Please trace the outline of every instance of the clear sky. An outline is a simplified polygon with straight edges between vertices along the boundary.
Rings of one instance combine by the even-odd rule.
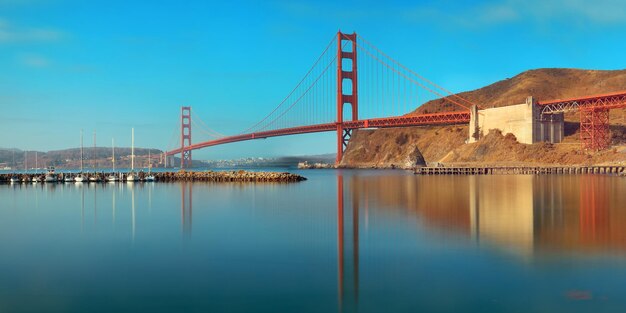
[[[99,145],[109,145],[113,136],[118,146],[130,146],[130,128],[135,127],[137,146],[166,149],[176,128],[181,105],[190,105],[204,122],[221,133],[234,134],[256,122],[277,105],[303,75],[338,29],[348,32],[355,31],[413,70],[454,92],[474,89],[532,68],[561,67],[596,69],[626,69],[626,2],[619,0],[606,0],[390,1],[130,1],[0,0],[0,147],[47,150],[78,146],[80,128],[86,131],[85,145],[91,145],[91,133],[97,129]],[[332,153],[335,147],[334,133],[261,140],[208,148],[193,153],[195,158],[225,158]]]

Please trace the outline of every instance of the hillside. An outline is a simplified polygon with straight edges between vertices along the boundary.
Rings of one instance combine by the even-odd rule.
[[[45,152],[39,151],[25,151],[14,149],[0,149],[0,162],[3,166],[14,167],[20,169],[24,169],[24,157],[27,156],[27,166],[34,169],[36,162],[40,169],[48,166],[53,165],[59,168],[74,168],[79,167],[80,161],[80,148],[70,148],[72,149],[57,150]],[[90,168],[95,164],[94,161],[100,166],[111,166],[111,148],[103,147],[83,149],[84,168]],[[152,156],[153,164],[156,164],[160,159],[162,151],[157,149],[135,148],[135,153],[136,157],[135,161],[137,166],[142,166],[147,163],[149,152]],[[130,166],[130,162],[131,148],[115,148],[116,158],[116,165],[120,167],[125,167]],[[13,158],[15,158],[15,165],[13,165]]]
[[[538,100],[547,100],[568,98],[626,90],[626,70],[589,70],[554,68],[528,70],[513,77],[502,80],[482,88],[457,94],[461,97],[484,108],[496,107],[524,103],[526,97],[531,95]],[[462,110],[464,109],[443,99],[437,99],[425,103],[414,111],[418,113],[429,113],[445,111]]]
[[[565,116],[565,138],[563,143],[553,145],[544,143],[528,145],[518,143],[514,136],[504,136],[498,132],[490,133],[478,143],[464,144],[468,134],[467,125],[427,127],[415,127],[357,131],[350,141],[340,165],[344,167],[395,167],[404,168],[411,163],[407,158],[418,148],[427,163],[464,164],[472,163],[489,164],[557,164],[584,164],[617,163],[626,161],[626,147],[620,145],[626,141],[626,115],[624,110],[611,110],[611,129],[613,149],[597,153],[581,152],[578,129],[579,125],[579,115],[574,113]],[[613,92],[626,90],[626,70],[605,71],[599,70],[557,69],[555,68],[530,70],[479,89],[460,93],[458,95],[485,108],[523,103],[530,94],[538,100],[547,100]],[[426,103],[409,114],[449,111],[463,109],[443,99],[436,99]]]

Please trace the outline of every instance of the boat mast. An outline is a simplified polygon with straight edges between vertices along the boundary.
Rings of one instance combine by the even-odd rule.
[[[84,172],[83,171],[83,131],[81,128],[80,137],[80,143],[81,147],[80,148],[80,173]]]
[[[131,131],[131,171],[134,171],[134,161],[135,157],[134,152],[134,128],[132,128]]]
[[[148,172],[150,175],[151,169],[151,152],[149,148],[148,164]]]
[[[24,167],[26,173],[27,170],[27,151],[25,151],[24,154]]]
[[[112,160],[113,172],[115,172],[115,153],[114,144],[114,140],[112,137]]]
[[[96,172],[97,162],[96,157],[97,159],[96,152],[96,132],[94,129],[93,140],[94,138],[93,142],[94,146],[93,145],[92,162],[93,162],[92,164],[94,173]]]
[[[37,173],[38,169],[38,153],[36,150],[35,155],[35,159],[36,163],[35,170]]]

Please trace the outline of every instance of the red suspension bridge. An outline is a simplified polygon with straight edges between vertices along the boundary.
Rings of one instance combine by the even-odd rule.
[[[345,149],[354,129],[369,128],[381,128],[469,123],[471,118],[470,107],[479,105],[459,96],[432,82],[396,61],[356,33],[348,34],[339,32],[329,43],[306,74],[277,106],[261,120],[237,135],[225,136],[213,130],[201,121],[192,118],[191,107],[182,107],[180,125],[180,146],[165,153],[166,157],[181,154],[181,168],[191,167],[192,151],[207,147],[249,140],[291,135],[322,132],[337,132],[337,164],[341,161]],[[622,93],[564,100],[546,101],[538,103],[542,108],[541,114],[552,114],[577,110],[581,112],[581,137],[585,148],[602,149],[610,144],[608,132],[608,109],[626,106],[626,92]],[[443,99],[443,105],[449,112],[425,114],[403,114],[430,100]],[[195,130],[209,137],[206,141],[192,143],[192,124]],[[346,118],[344,112],[347,104],[350,115]]]

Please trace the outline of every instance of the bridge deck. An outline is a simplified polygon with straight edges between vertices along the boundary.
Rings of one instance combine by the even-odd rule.
[[[468,123],[470,120],[470,112],[466,111],[461,111],[457,112],[452,112],[412,115],[384,118],[370,119],[351,121],[346,121],[342,124],[344,129],[375,128],[385,128],[414,126]],[[194,150],[203,148],[213,146],[236,142],[273,137],[320,132],[337,131],[337,123],[326,123],[324,124],[319,124],[280,129],[250,133],[224,137],[217,139],[194,144],[185,147],[184,151]],[[183,147],[166,152],[166,155],[173,155],[183,152]]]

